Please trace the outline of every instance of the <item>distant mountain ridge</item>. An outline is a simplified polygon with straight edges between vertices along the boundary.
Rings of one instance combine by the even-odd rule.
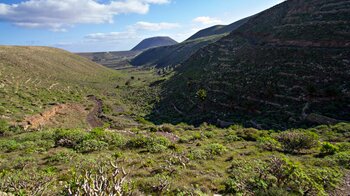
[[[218,25],[201,30],[193,35],[189,38],[186,40],[192,40],[204,37],[206,37],[214,35],[218,35],[222,34],[229,33],[236,29],[242,25],[249,20],[250,17],[248,17],[240,20],[228,25]]]
[[[159,36],[157,37],[153,37],[142,40],[141,42],[132,49],[130,50],[133,51],[140,51],[145,50],[156,47],[165,46],[173,45],[179,43],[169,37],[163,37]]]
[[[350,27],[350,2],[343,0],[289,0],[256,15],[229,35],[210,45],[201,49],[193,55],[181,66],[176,69],[177,74],[163,85],[163,92],[161,100],[150,117],[158,121],[175,123],[182,122],[195,123],[224,121],[244,124],[248,126],[283,129],[293,126],[306,126],[343,121],[350,121]]]
[[[135,66],[155,66],[158,68],[173,66],[179,65],[188,59],[189,57],[200,49],[208,45],[217,41],[229,33],[242,25],[250,19],[246,18],[226,26],[224,25],[216,26],[204,29],[198,32],[189,38],[184,42],[173,45],[154,48],[149,49],[136,56],[135,58],[131,60],[131,64]]]
[[[127,67],[130,67],[129,61],[141,53],[145,50],[156,47],[163,46],[167,46],[172,45],[177,43],[177,42],[169,37],[152,37],[143,40],[131,50],[129,51],[118,51],[102,52],[80,53],[76,53],[79,55],[100,64],[110,68],[117,69],[123,69]]]

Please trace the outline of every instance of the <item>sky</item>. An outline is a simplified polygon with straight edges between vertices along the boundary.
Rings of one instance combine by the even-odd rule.
[[[168,36],[179,42],[183,41],[199,30],[218,24],[226,25],[260,12],[284,1],[285,0],[0,0],[0,45],[29,45],[58,47],[73,52],[88,52],[129,50],[143,39],[155,36]]]

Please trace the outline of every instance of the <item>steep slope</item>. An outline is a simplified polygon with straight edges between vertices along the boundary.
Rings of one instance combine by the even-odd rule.
[[[249,18],[246,18],[231,24],[227,26],[216,26],[202,30],[195,34],[185,41],[181,43],[170,46],[160,47],[150,49],[145,51],[139,55],[134,58],[131,62],[132,65],[137,66],[143,66],[141,65],[150,66],[155,66],[158,68],[173,66],[177,66],[185,61],[192,55],[200,49],[208,45],[217,41],[229,33],[243,24],[248,21]]]
[[[111,79],[119,77],[118,74],[104,67],[79,56],[59,49],[44,47],[34,47],[0,46],[0,118],[16,120],[23,119],[25,115],[36,114],[52,107],[52,105],[70,102],[79,102],[83,101],[86,95],[103,91],[103,89],[108,88]]]
[[[340,0],[289,0],[255,16],[239,28],[219,41],[199,51],[194,55],[182,66],[177,69],[177,74],[164,85],[164,93],[161,101],[151,117],[165,121],[200,123],[206,121],[214,123],[223,121],[232,122],[238,122],[259,127],[272,128],[281,128],[322,123],[332,123],[342,120],[350,120],[350,1]]]
[[[218,25],[201,30],[193,35],[189,38],[186,40],[192,40],[204,37],[208,37],[209,36],[222,34],[229,33],[236,29],[249,20],[250,17],[248,17],[228,25]]]
[[[177,42],[171,38],[169,37],[151,37],[153,38],[149,38],[145,39],[142,41],[131,50],[132,51],[139,51],[146,50],[150,48],[158,47],[163,46],[167,46],[177,44]]]
[[[129,60],[135,57],[143,51],[116,51],[114,52],[105,52],[85,53],[79,53],[77,54],[81,56],[87,58],[92,61],[105,66],[109,68],[118,69],[122,69],[129,66]]]

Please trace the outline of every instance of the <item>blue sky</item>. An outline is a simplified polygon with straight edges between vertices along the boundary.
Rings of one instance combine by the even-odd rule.
[[[228,24],[264,10],[284,1],[282,0],[0,0],[0,45],[35,45],[59,47],[74,52],[111,51],[128,50],[145,38],[155,36],[169,36],[180,42],[184,40],[199,30],[208,27],[218,24]]]

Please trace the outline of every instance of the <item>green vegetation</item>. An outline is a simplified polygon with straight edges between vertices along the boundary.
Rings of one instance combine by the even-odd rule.
[[[251,18],[229,35],[211,33],[221,31],[225,27],[219,26],[201,32],[185,42],[172,46],[150,49],[134,60],[150,62],[150,67],[129,68],[117,71],[106,68],[73,54],[57,49],[42,47],[0,47],[0,194],[31,195],[209,195],[217,194],[228,195],[340,195],[349,190],[350,148],[349,97],[348,66],[350,53],[345,42],[349,28],[345,28],[343,23],[350,15],[341,8],[350,3],[340,0],[340,4],[320,1],[287,1]],[[98,54],[113,59],[115,54]],[[187,59],[184,65],[176,66]]]
[[[325,195],[332,192],[335,188],[341,185],[343,178],[350,166],[350,149],[348,144],[350,137],[336,136],[346,141],[330,142],[328,135],[323,133],[340,131],[339,127],[350,126],[347,122],[332,126],[321,126],[304,130],[288,130],[281,132],[259,130],[238,126],[222,129],[205,124],[197,128],[184,124],[157,126],[140,126],[133,132],[127,132],[98,128],[88,131],[81,129],[55,129],[29,133],[16,134],[11,136],[1,137],[0,142],[1,161],[0,168],[0,189],[8,193],[31,195],[35,194],[66,195],[70,192],[77,193],[84,186],[90,187],[89,191],[131,194],[162,194],[166,195],[181,194],[250,194],[269,195],[273,194],[292,195]],[[102,189],[93,189],[93,184],[98,182],[106,182],[106,187]],[[341,129],[344,134],[350,133],[350,129]],[[320,148],[315,144],[322,143]]]

